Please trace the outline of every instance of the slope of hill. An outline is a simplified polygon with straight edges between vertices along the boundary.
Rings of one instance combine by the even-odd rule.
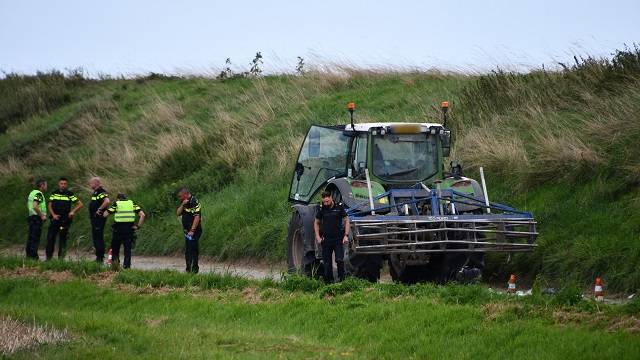
[[[610,60],[587,59],[558,72],[537,71],[520,75],[501,72],[478,77],[453,74],[386,72],[347,70],[340,73],[310,73],[304,76],[270,76],[256,79],[236,78],[222,81],[202,78],[175,78],[156,75],[134,79],[89,80],[76,73],[66,77],[55,72],[31,77],[12,75],[0,81],[0,160],[0,190],[5,198],[0,213],[1,239],[6,243],[22,243],[26,235],[24,200],[34,177],[45,176],[53,187],[58,176],[70,177],[76,190],[87,200],[86,180],[93,174],[101,176],[110,192],[126,191],[150,213],[148,225],[141,230],[136,252],[172,254],[182,249],[182,239],[175,215],[175,188],[187,184],[202,201],[205,214],[202,253],[226,257],[282,258],[289,207],[286,200],[295,154],[309,124],[347,123],[344,106],[349,100],[358,103],[357,121],[394,121],[436,119],[440,100],[448,99],[452,104],[452,122],[457,134],[455,155],[465,163],[471,175],[479,164],[488,169],[491,198],[534,211],[541,224],[540,249],[533,256],[515,258],[507,265],[495,258],[487,274],[515,270],[552,279],[565,278],[586,281],[601,273],[614,289],[625,290],[640,288],[640,244],[639,160],[640,55],[636,49],[619,52]],[[87,215],[83,212],[72,228],[70,242],[89,247]]]

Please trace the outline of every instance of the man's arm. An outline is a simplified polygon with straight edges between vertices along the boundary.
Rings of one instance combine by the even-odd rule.
[[[102,203],[99,207],[97,211],[97,214],[100,215],[107,209],[110,203],[110,200],[108,196],[104,198]]]
[[[184,205],[185,207],[186,203],[187,205],[189,200],[184,200],[177,209],[176,212],[177,216],[181,216],[184,210]]]
[[[32,206],[37,215],[42,219],[40,220],[45,220],[46,218],[46,214],[42,213],[41,209],[40,208],[40,201],[36,200],[34,200],[32,204]]]
[[[49,213],[51,216],[53,220],[57,220],[61,217],[58,215],[53,211],[52,204],[51,202],[48,202],[47,208],[48,208]]]
[[[144,211],[140,210],[138,214],[139,218],[138,223],[136,227],[136,228],[140,228],[143,224],[145,220],[146,215],[145,215]]]
[[[350,221],[348,216],[345,216],[344,219],[344,231],[343,244],[347,244],[349,240],[350,226]]]
[[[191,237],[194,234],[200,222],[200,215],[195,215],[189,232],[188,233]]]
[[[75,207],[70,211],[69,216],[71,218],[73,218],[74,217],[76,212],[83,207],[83,204],[81,200],[79,199],[77,199]]]
[[[320,219],[316,218],[314,222],[314,230],[315,234],[316,242],[319,243],[323,240],[322,239],[320,235]]]
[[[115,204],[112,204],[107,210],[103,212],[102,216],[105,218],[107,218],[111,213],[115,212],[116,208]]]

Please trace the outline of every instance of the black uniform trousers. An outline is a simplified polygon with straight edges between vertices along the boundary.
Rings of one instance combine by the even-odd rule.
[[[92,233],[92,238],[96,257],[96,261],[101,263],[104,259],[105,249],[104,234],[104,230],[106,222],[106,218],[100,216],[91,218]]]
[[[28,238],[26,246],[26,257],[34,259],[39,259],[38,253],[38,249],[41,237],[43,224],[43,220],[37,215],[32,215],[28,217]]]
[[[332,255],[335,253],[335,259],[337,267],[338,277],[338,281],[343,281],[345,276],[344,261],[344,250],[342,242],[342,239],[330,239],[324,238],[321,243],[322,249],[322,255],[324,271],[324,280],[329,283],[334,282],[333,265]]]
[[[195,231],[192,240],[185,239],[185,252],[186,268],[186,272],[197,273],[199,272],[198,258],[199,256],[199,240],[202,234],[202,228]],[[188,231],[189,230],[185,230],[185,236]]]
[[[113,232],[111,246],[113,259],[111,260],[115,263],[119,263],[119,259],[120,247],[123,246],[124,248],[124,257],[123,268],[128,269],[131,265],[131,252],[134,235],[133,223],[118,223],[113,225]]]
[[[56,237],[58,237],[58,256],[60,259],[64,258],[66,251],[66,245],[69,228],[71,224],[71,219],[65,218],[60,218],[59,220],[55,220],[51,219],[51,222],[48,228],[46,251],[46,259],[48,260],[52,258],[54,252]]]

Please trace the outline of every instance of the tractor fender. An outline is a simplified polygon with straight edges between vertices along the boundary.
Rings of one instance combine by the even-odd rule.
[[[319,205],[315,204],[307,205],[297,204],[293,205],[294,211],[298,212],[302,220],[302,236],[304,244],[304,248],[305,252],[314,251],[316,250],[315,245],[315,235],[314,226],[315,216],[318,209]]]
[[[341,198],[339,201],[348,208],[353,208],[360,205],[360,210],[365,212],[370,211],[366,182],[361,180],[354,180],[350,181],[345,178],[337,178],[329,181],[325,189],[333,193],[336,189],[340,194]],[[371,181],[372,195],[376,197],[386,192],[383,186],[377,182]],[[388,205],[388,201],[387,196],[381,199],[375,200],[375,205],[376,207]]]
[[[338,179],[333,179],[329,181],[327,187],[326,186],[327,191],[333,192],[332,189],[337,189],[340,194],[342,198],[341,201],[345,206],[349,208],[353,207],[360,202],[353,197],[351,185],[345,178],[336,178]]]
[[[481,185],[475,180],[470,178],[464,177],[456,178],[450,177],[452,178],[446,178],[443,185],[443,188],[448,188],[453,189],[478,198],[483,198],[484,196]],[[458,212],[471,212],[476,210],[480,208],[479,206],[470,205],[466,204],[460,204],[456,205]]]

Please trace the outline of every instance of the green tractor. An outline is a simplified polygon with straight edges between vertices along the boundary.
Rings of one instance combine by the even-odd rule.
[[[383,264],[386,260],[392,280],[404,283],[462,281],[470,281],[480,277],[484,264],[484,254],[491,252],[525,252],[535,250],[536,222],[531,213],[519,211],[509,206],[489,201],[482,171],[480,182],[463,176],[461,166],[454,161],[450,162],[450,170],[445,172],[445,158],[449,156],[452,143],[451,131],[446,127],[448,103],[442,102],[443,123],[368,123],[354,124],[353,117],[355,105],[350,102],[351,123],[347,125],[325,126],[311,126],[301,147],[290,187],[289,200],[294,206],[288,230],[288,245],[287,256],[289,271],[313,276],[319,273],[322,265],[321,247],[316,245],[313,227],[314,218],[319,205],[311,202],[322,188],[330,191],[335,201],[344,205],[351,223],[350,240],[345,250],[345,266],[351,275],[378,282]]]

